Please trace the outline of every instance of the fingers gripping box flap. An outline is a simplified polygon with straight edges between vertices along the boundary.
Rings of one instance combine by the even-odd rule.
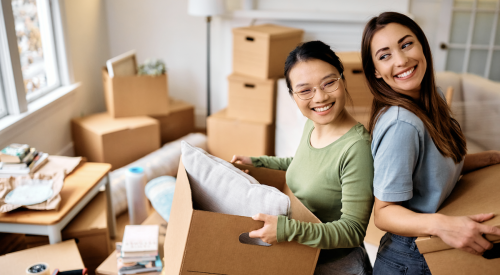
[[[167,231],[164,248],[165,258],[165,274],[287,274],[313,274],[320,250],[294,242],[281,243],[270,246],[263,246],[244,244],[239,241],[240,235],[262,227],[263,223],[259,221],[255,221],[251,218],[204,211],[194,209],[190,186],[187,174],[181,160],[179,168],[169,224]],[[241,168],[248,169],[250,174],[260,183],[276,187],[290,197],[292,218],[303,221],[319,223],[320,222],[293,194],[285,183],[285,172],[267,169],[236,165]]]
[[[483,213],[497,213],[496,217],[482,223],[487,225],[500,227],[500,216],[498,216],[500,207],[500,201],[497,196],[500,194],[500,184],[497,182],[500,177],[500,164],[487,167],[464,175],[456,185],[451,194],[445,201],[440,208],[437,213],[453,216],[468,216]],[[419,250],[424,256],[433,274],[497,274],[500,269],[500,254],[496,251],[500,250],[500,236],[486,234],[485,238],[494,244],[494,248],[490,251],[486,251],[483,256],[473,255],[458,249],[454,249],[443,242],[440,238],[435,236],[419,237],[416,241]]]

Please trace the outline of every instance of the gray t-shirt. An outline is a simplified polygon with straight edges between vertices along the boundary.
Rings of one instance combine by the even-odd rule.
[[[444,200],[448,197],[455,185],[461,173],[463,162],[455,164],[453,159],[443,156],[438,150],[423,123],[415,114],[402,107],[392,106],[378,119],[374,130],[371,148],[374,161],[374,194],[379,200],[389,202],[403,202],[403,206],[413,211],[421,213],[435,213]]]

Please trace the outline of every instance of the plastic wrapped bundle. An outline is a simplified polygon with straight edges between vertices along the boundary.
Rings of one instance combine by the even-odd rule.
[[[179,164],[181,153],[181,139],[193,145],[201,148],[207,151],[207,139],[206,135],[198,133],[191,133],[177,140],[167,143],[161,148],[132,163],[111,172],[110,176],[112,195],[112,199],[115,215],[118,215],[127,210],[127,205],[126,186],[125,182],[127,169],[131,167],[142,167],[146,176],[147,182],[155,178],[166,175],[172,176],[176,176]]]

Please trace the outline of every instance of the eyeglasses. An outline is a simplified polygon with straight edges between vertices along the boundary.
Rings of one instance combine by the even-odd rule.
[[[342,77],[341,73],[339,78],[330,78],[324,81],[318,88],[327,93],[331,93],[336,91],[339,87],[339,84]],[[310,88],[304,88],[303,90],[297,91],[293,91],[291,90],[292,93],[297,95],[301,100],[307,100],[313,98],[316,92],[317,88],[318,87],[314,87]]]

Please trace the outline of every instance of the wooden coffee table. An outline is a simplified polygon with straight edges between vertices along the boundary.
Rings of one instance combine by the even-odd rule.
[[[20,209],[5,213],[0,213],[0,232],[40,235],[45,235],[49,237],[50,244],[61,242],[61,231],[99,191],[102,186],[105,186],[107,201],[107,222],[110,238],[116,237],[116,220],[112,204],[110,182],[108,174],[111,168],[111,164],[101,163],[83,163],[65,178],[63,187],[60,193],[61,197],[61,202],[58,210],[34,210]]]

